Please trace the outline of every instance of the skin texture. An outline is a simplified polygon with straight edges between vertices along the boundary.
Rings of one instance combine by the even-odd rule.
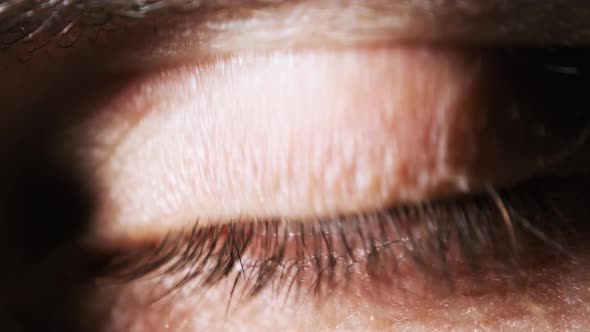
[[[195,67],[187,66],[132,80],[97,108],[106,110],[84,124],[79,131],[90,134],[81,152],[93,166],[100,191],[99,210],[107,213],[97,216],[96,233],[108,240],[119,237],[137,241],[174,229],[190,227],[197,215],[202,223],[219,223],[232,218],[258,217],[311,218],[375,210],[382,207],[413,203],[460,193],[485,191],[487,184],[505,185],[540,172],[557,164],[551,148],[523,155],[513,153],[511,144],[502,144],[500,137],[509,142],[529,125],[514,114],[515,106],[484,94],[491,84],[493,67],[484,54],[465,54],[442,49],[409,46],[378,48],[355,51],[286,53],[261,57],[245,55]],[[518,138],[534,146],[544,146],[549,138],[533,131]],[[537,125],[550,129],[553,125],[539,115]]]
[[[324,1],[313,3],[243,6],[238,2],[231,12],[217,8],[198,8],[187,16],[150,13],[137,20],[113,20],[114,31],[94,33],[83,20],[69,26],[66,18],[81,14],[65,4],[53,13],[58,17],[36,32],[33,22],[45,22],[49,12],[39,7],[31,23],[21,16],[29,2],[0,4],[1,25],[22,27],[23,35],[0,52],[0,150],[9,160],[2,164],[2,225],[4,269],[0,288],[7,296],[0,303],[8,327],[14,318],[42,317],[49,326],[64,324],[66,315],[80,318],[68,329],[90,331],[311,330],[342,331],[362,330],[382,331],[532,330],[583,331],[590,323],[588,311],[587,249],[576,248],[575,255],[558,264],[527,272],[527,286],[470,294],[424,295],[401,302],[394,292],[376,301],[357,291],[338,290],[326,298],[281,299],[268,290],[226,312],[230,281],[204,291],[189,285],[154,303],[158,287],[175,282],[180,275],[136,281],[121,285],[64,285],[64,273],[92,262],[85,250],[114,247],[131,249],[139,242],[158,240],[168,231],[189,226],[198,216],[216,224],[234,216],[322,216],[352,212],[471,190],[484,191],[489,182],[507,184],[539,173],[563,158],[560,153],[582,144],[585,131],[579,128],[554,146],[553,118],[524,113],[520,121],[511,107],[498,107],[499,114],[481,105],[510,106],[499,96],[494,62],[476,52],[408,44],[426,42],[537,43],[586,40],[587,5],[574,1],[557,1],[544,7],[518,2],[478,1],[466,7],[453,0],[433,3],[372,1],[364,4]],[[111,2],[112,8],[84,9],[83,13],[122,11]],[[524,25],[520,9],[532,13]],[[516,143],[539,148],[519,150]],[[33,238],[30,226],[41,227]]]
[[[348,291],[338,291],[319,299],[300,297],[295,300],[287,300],[268,289],[254,299],[243,304],[235,303],[227,309],[228,294],[231,288],[231,281],[204,292],[190,286],[150,305],[146,305],[165,284],[172,282],[170,278],[155,282],[149,280],[111,291],[118,293],[108,325],[111,330],[140,331],[160,331],[164,328],[182,331],[198,331],[204,329],[236,331],[262,330],[311,331],[317,330],[334,331],[452,331],[470,330],[525,331],[539,330],[546,331],[583,331],[588,323],[588,303],[590,295],[580,288],[589,286],[587,279],[587,261],[578,256],[576,265],[563,264],[550,269],[541,270],[529,285],[514,290],[479,294],[448,294],[441,296],[402,294],[394,289],[379,295],[379,302],[371,301],[364,292]]]

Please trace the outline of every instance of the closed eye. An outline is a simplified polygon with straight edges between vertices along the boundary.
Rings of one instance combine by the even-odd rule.
[[[581,50],[563,49],[562,57],[545,58],[544,50],[512,49],[447,50],[432,46],[283,54],[275,57],[224,59],[222,64],[205,65],[197,70],[175,69],[155,78],[155,85],[125,94],[119,115],[130,105],[150,105],[145,117],[102,163],[103,182],[116,178],[124,193],[149,193],[156,206],[138,205],[145,219],[111,215],[96,222],[103,240],[123,239],[136,248],[112,253],[101,277],[142,286],[130,292],[144,301],[172,301],[172,308],[191,307],[189,303],[212,292],[228,317],[244,317],[236,314],[271,298],[290,307],[324,305],[341,298],[354,312],[379,309],[381,322],[404,318],[397,308],[410,306],[432,311],[431,300],[474,301],[481,297],[492,298],[496,309],[521,310],[520,304],[504,307],[503,293],[513,302],[526,291],[547,301],[542,293],[556,285],[554,277],[583,262],[577,231],[584,231],[584,177],[587,125],[582,92],[586,84],[585,63],[565,61]],[[174,213],[159,219],[146,214],[163,208]],[[225,99],[224,84],[230,84],[233,99]],[[358,63],[370,64],[361,75],[357,75]],[[137,201],[131,201],[121,213],[132,212]],[[352,91],[350,101],[341,103],[344,91]],[[174,103],[165,98],[178,93]],[[143,165],[149,165],[145,171],[134,173]],[[555,70],[559,68],[575,67],[574,71]],[[325,70],[336,62],[335,71]],[[117,164],[116,174],[108,168]],[[189,324],[200,324],[189,317]],[[520,318],[531,319],[530,312]]]
[[[96,211],[84,242],[102,262],[95,274],[101,284],[94,299],[101,307],[87,309],[102,318],[103,329],[113,331],[309,329],[346,330],[436,329],[501,329],[507,324],[555,331],[588,319],[578,304],[587,302],[585,202],[588,123],[588,50],[576,46],[586,39],[584,13],[571,3],[555,1],[551,10],[517,2],[504,6],[484,1],[472,6],[378,1],[365,4],[286,2],[251,5],[197,5],[185,14],[165,1],[127,6],[118,2],[99,4],[66,2],[27,13],[28,4],[0,5],[0,13],[13,18],[3,21],[4,59],[18,58],[25,66],[1,68],[12,84],[36,82],[32,91],[15,91],[9,109],[38,113],[48,102],[67,126],[60,147],[75,155],[94,194]],[[36,77],[69,77],[61,86]],[[522,7],[531,13],[531,20],[520,20]]]
[[[301,220],[284,218],[264,219],[236,219],[219,226],[194,225],[193,230],[169,235],[157,245],[147,245],[126,254],[114,254],[102,273],[104,278],[120,282],[160,274],[177,281],[168,289],[161,289],[161,296],[192,283],[204,288],[217,286],[227,278],[233,283],[228,302],[235,295],[240,298],[255,296],[268,286],[276,296],[313,295],[327,301],[339,291],[358,293],[381,304],[403,303],[401,294],[408,292],[420,299],[452,293],[466,295],[518,288],[526,281],[529,270],[574,259],[574,243],[564,243],[564,237],[573,241],[578,225],[570,220],[574,214],[563,210],[583,212],[582,202],[572,198],[581,187],[562,179],[548,179],[530,182],[512,189],[499,192],[491,191],[484,195],[473,195],[347,216]]]

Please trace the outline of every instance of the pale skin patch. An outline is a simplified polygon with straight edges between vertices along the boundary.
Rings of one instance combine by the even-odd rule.
[[[240,56],[202,67],[184,67],[141,78],[101,107],[96,120],[88,122],[93,129],[87,154],[100,182],[102,208],[96,224],[101,233],[114,237],[140,238],[172,229],[190,227],[196,218],[205,223],[240,217],[317,217],[371,210],[472,190],[482,190],[487,183],[503,183],[518,180],[522,173],[523,160],[508,159],[502,152],[482,148],[491,137],[480,137],[479,132],[488,125],[472,95],[486,79],[480,62],[458,53],[436,49],[391,47],[356,51],[283,53],[267,57]],[[478,164],[482,159],[490,170],[495,165],[514,165],[481,175]],[[123,133],[114,139],[111,133]],[[536,167],[530,166],[526,171],[533,172]]]

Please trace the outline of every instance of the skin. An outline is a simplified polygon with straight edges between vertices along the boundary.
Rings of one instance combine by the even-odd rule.
[[[443,296],[404,295],[392,288],[379,295],[379,300],[374,300],[365,293],[354,291],[337,291],[324,298],[317,299],[307,298],[284,301],[283,297],[267,290],[245,304],[234,303],[226,314],[227,301],[231,280],[203,293],[187,286],[184,291],[175,293],[149,306],[145,305],[159,289],[158,283],[149,280],[116,290],[117,294],[108,326],[115,330],[140,331],[161,331],[165,325],[168,329],[183,331],[197,331],[205,329],[238,331],[261,330],[312,331],[316,330],[335,331],[436,331],[481,330],[514,331],[520,330],[565,331],[583,331],[588,323],[588,303],[590,296],[582,287],[588,287],[587,274],[587,263],[585,254],[576,258],[576,265],[563,264],[543,271],[542,277],[536,276],[528,287],[506,292],[489,291],[475,296],[468,294],[447,294]]]
[[[238,217],[314,218],[376,210],[383,207],[423,201],[460,193],[485,191],[487,184],[506,185],[542,172],[561,161],[553,148],[525,154],[514,153],[512,144],[504,144],[519,138],[524,145],[545,146],[554,137],[530,130],[519,137],[530,124],[513,115],[515,105],[485,94],[494,69],[484,54],[464,54],[450,50],[396,45],[356,50],[295,52],[260,57],[247,54],[196,67],[187,66],[139,77],[118,88],[111,98],[93,106],[103,110],[82,125],[78,137],[91,132],[80,152],[96,174],[100,208],[95,223],[97,241],[103,243],[123,238],[127,241],[140,241],[174,229],[190,227],[197,215],[201,223],[220,223]],[[556,126],[539,114],[537,123],[550,131]],[[578,144],[575,135],[560,148]],[[252,91],[266,91],[263,98]],[[498,107],[490,107],[492,98]]]
[[[540,43],[567,38],[582,43],[584,33],[563,35],[551,29],[523,28],[515,18],[519,3],[500,11],[491,0],[466,8],[452,2],[421,7],[413,2],[405,7],[378,1],[356,6],[324,1],[315,3],[280,4],[275,7],[242,7],[230,18],[217,8],[180,17],[156,16],[104,34],[90,45],[82,41],[62,50],[52,40],[22,64],[22,57],[37,40],[9,47],[0,53],[0,100],[5,101],[0,119],[2,152],[15,157],[2,168],[4,180],[17,185],[22,178],[38,184],[35,164],[49,172],[37,176],[53,178],[64,173],[77,197],[88,197],[88,207],[80,199],[81,220],[65,238],[51,244],[51,258],[42,261],[65,263],[79,258],[68,251],[70,241],[95,249],[126,248],[161,238],[166,232],[191,226],[196,217],[213,224],[237,217],[278,217],[311,218],[369,210],[464,192],[485,191],[488,184],[510,184],[542,172],[563,160],[560,153],[580,144],[585,132],[581,129],[558,146],[550,146],[551,136],[527,130],[533,122],[551,134],[554,123],[544,116],[514,118],[512,107],[496,113],[484,108],[491,100],[502,107],[504,100],[484,90],[496,78],[493,63],[484,55],[450,48],[409,45],[407,41],[426,42]],[[278,330],[385,330],[414,331],[479,329],[484,330],[583,330],[590,322],[587,305],[590,295],[587,271],[588,254],[582,247],[573,258],[532,274],[526,287],[501,291],[492,290],[480,296],[461,294],[432,295],[428,289],[410,289],[411,293],[426,294],[401,301],[395,291],[376,300],[359,291],[337,291],[328,298],[284,302],[269,290],[225,314],[230,280],[203,293],[188,286],[151,306],[153,290],[180,277],[176,274],[157,281],[148,279],[118,286],[85,288],[74,300],[64,295],[64,308],[82,302],[80,321],[85,330],[123,331]],[[57,264],[40,264],[31,279],[38,289],[57,289],[47,298],[59,299]],[[531,22],[568,22],[573,28],[581,26],[583,11],[564,10],[559,18],[539,8]],[[4,283],[30,275],[29,261],[37,265],[37,252],[21,262],[8,260]],[[23,281],[6,292],[21,295],[20,306],[32,311],[43,310],[27,303],[36,297]],[[499,138],[543,147],[540,152],[514,153],[510,144],[498,143]],[[11,217],[9,206],[20,199],[7,189],[2,214]],[[27,231],[6,226],[12,238],[26,238]],[[20,251],[19,240],[8,243],[6,257]],[[448,17],[463,18],[467,25],[459,27],[449,23]],[[555,2],[564,8],[574,8],[576,3]],[[0,14],[17,16],[18,11],[4,10]],[[58,182],[50,188],[70,187]]]

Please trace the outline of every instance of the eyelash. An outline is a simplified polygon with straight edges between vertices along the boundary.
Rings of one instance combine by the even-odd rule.
[[[204,225],[198,222],[188,231],[170,233],[163,241],[146,245],[132,252],[125,250],[108,254],[99,266],[98,277],[113,283],[130,282],[150,276],[166,278],[164,290],[157,298],[189,285],[205,290],[224,282],[229,283],[228,308],[233,298],[250,299],[266,289],[287,299],[310,294],[319,299],[340,290],[369,292],[375,298],[392,297],[396,290],[418,290],[431,293],[450,292],[465,294],[479,293],[483,290],[517,289],[526,279],[531,269],[574,259],[569,250],[576,244],[569,240],[585,233],[582,216],[590,215],[584,204],[585,190],[584,176],[574,175],[570,177],[537,179],[506,190],[490,189],[484,193],[397,207],[385,210],[310,220],[245,218]],[[557,52],[507,50],[516,72],[533,72],[543,76],[538,80],[548,84],[557,78],[566,83],[554,93],[560,96],[551,103],[568,109],[587,83],[587,50],[565,50]],[[585,150],[576,152],[576,158],[584,156]],[[585,163],[576,160],[572,164],[584,167]]]
[[[574,211],[569,208],[576,200],[570,184],[561,179],[532,182],[507,190],[497,192],[492,190],[485,194],[464,196],[448,200],[405,206],[382,211],[310,221],[290,220],[236,220],[225,224],[201,226],[197,223],[190,231],[169,235],[159,244],[145,247],[132,253],[111,255],[100,275],[111,282],[128,282],[152,275],[163,277],[173,275],[176,281],[161,296],[194,282],[206,289],[228,279],[232,284],[229,301],[239,293],[239,298],[252,298],[267,287],[283,297],[312,294],[317,297],[332,294],[334,290],[355,287],[367,288],[379,296],[379,289],[405,289],[407,280],[414,283],[419,275],[430,292],[451,291],[467,294],[483,287],[503,288],[518,285],[526,274],[522,272],[532,267],[562,259],[571,259],[568,249],[561,244],[566,233],[574,231],[574,226],[561,210]]]

